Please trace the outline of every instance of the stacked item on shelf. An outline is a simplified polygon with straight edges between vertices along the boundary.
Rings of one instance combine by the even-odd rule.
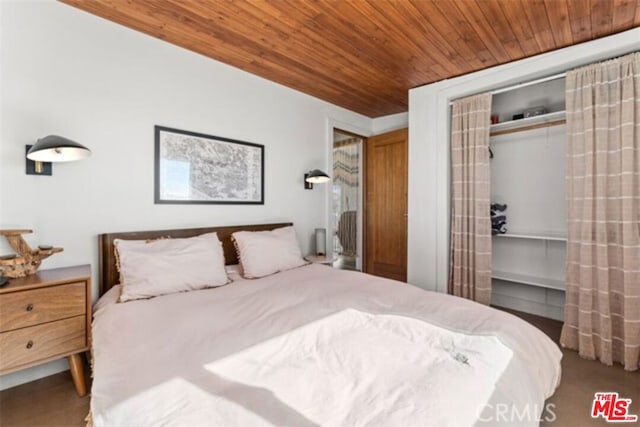
[[[507,204],[503,204],[493,203],[490,210],[492,226],[492,235],[501,234],[505,234],[507,231],[506,225],[507,223],[507,219],[506,214]]]

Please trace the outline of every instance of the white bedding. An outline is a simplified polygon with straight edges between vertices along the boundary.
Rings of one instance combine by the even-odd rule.
[[[459,298],[426,291],[394,281],[317,265],[311,265],[255,280],[240,280],[219,288],[168,295],[152,299],[116,304],[117,288],[109,292],[96,304],[93,328],[94,377],[91,406],[95,426],[155,425],[224,426],[276,425],[281,426],[464,426],[497,424],[495,409],[501,405],[532,414],[508,425],[536,425],[545,400],[553,393],[560,379],[560,350],[542,332],[512,315]]]

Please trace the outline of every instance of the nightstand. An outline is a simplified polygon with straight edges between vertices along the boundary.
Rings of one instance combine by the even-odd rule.
[[[68,357],[71,374],[77,393],[81,396],[87,395],[87,390],[82,353],[89,350],[91,319],[91,270],[89,265],[83,266],[40,270],[34,274],[21,278],[11,279],[9,283],[0,289],[0,375],[20,370],[64,357]]]
[[[309,255],[304,257],[305,260],[311,262],[311,263],[320,264],[331,266],[335,260],[336,259],[332,256],[321,256]]]

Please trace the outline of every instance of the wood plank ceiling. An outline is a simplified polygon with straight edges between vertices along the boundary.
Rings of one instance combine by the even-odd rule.
[[[63,2],[115,22],[373,118],[408,110],[408,89],[623,31],[640,25],[640,0],[439,0],[435,1],[381,0],[62,0]]]

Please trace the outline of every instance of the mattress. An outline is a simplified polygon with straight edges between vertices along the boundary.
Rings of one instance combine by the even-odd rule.
[[[152,425],[297,426],[412,426],[537,425],[546,398],[552,395],[560,380],[560,350],[544,333],[515,316],[464,299],[423,290],[410,285],[357,272],[344,271],[314,264],[254,280],[239,280],[218,288],[172,294],[145,300],[117,303],[118,288],[114,287],[99,300],[94,308],[93,337],[94,378],[90,402],[94,426]]]

